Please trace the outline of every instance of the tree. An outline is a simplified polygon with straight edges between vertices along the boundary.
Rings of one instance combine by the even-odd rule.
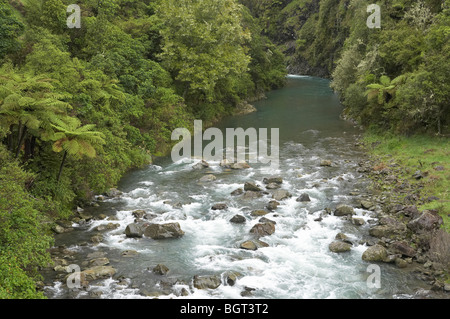
[[[17,145],[14,151],[17,158],[28,134],[39,137],[51,128],[51,122],[61,115],[65,114],[70,105],[63,101],[64,96],[54,92],[53,81],[41,75],[35,76],[28,73],[18,73],[9,65],[5,65],[0,70],[5,73],[0,78],[0,113],[2,117],[0,124],[9,129],[11,135],[16,130],[16,137]],[[13,138],[11,138],[8,146],[12,149]]]
[[[242,28],[241,23],[242,7],[234,0],[189,0],[180,2],[176,0],[163,0],[156,13],[163,23],[161,31],[163,47],[160,55],[164,67],[171,72],[178,85],[180,93],[183,97],[193,96],[194,101],[214,101],[216,87],[219,81],[246,73],[251,58],[247,55],[247,50],[244,44],[250,40],[250,34]]]
[[[57,182],[59,182],[62,172],[64,164],[68,155],[78,159],[84,156],[92,158],[96,156],[96,150],[95,148],[105,143],[104,139],[105,137],[103,133],[97,131],[93,131],[96,125],[92,124],[81,126],[81,122],[76,118],[68,117],[63,120],[54,120],[55,124],[51,124],[56,131],[49,139],[54,141],[52,148],[56,152],[64,151],[57,177]]]
[[[16,38],[23,32],[24,26],[13,14],[12,10],[9,4],[5,0],[0,0],[0,60],[7,54],[14,50],[14,49],[18,48],[19,44]]]
[[[368,98],[368,101],[370,101],[377,97],[377,102],[379,105],[383,105],[389,102],[393,97],[395,93],[397,85],[402,82],[406,78],[403,76],[399,76],[392,80],[388,76],[384,75],[379,78],[379,83],[375,83],[367,85],[367,89],[366,94]]]

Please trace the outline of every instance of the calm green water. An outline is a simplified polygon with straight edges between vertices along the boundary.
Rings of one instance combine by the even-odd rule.
[[[269,93],[267,99],[254,103],[258,111],[251,114],[227,118],[216,126],[224,131],[228,128],[279,128],[280,160],[279,170],[274,170],[261,163],[252,164],[250,169],[240,170],[222,169],[217,162],[204,171],[191,169],[192,163],[182,162],[173,163],[170,157],[160,159],[147,168],[130,172],[118,186],[124,193],[122,197],[105,201],[98,207],[87,209],[87,213],[97,215],[102,213],[115,220],[97,220],[70,233],[59,235],[57,244],[66,246],[77,253],[71,262],[86,267],[87,254],[97,251],[103,251],[117,272],[113,278],[92,283],[89,289],[69,291],[63,282],[54,284],[45,291],[50,298],[92,298],[92,292],[101,292],[101,298],[146,298],[147,294],[162,293],[159,298],[242,298],[241,293],[248,287],[254,289],[250,298],[399,298],[412,296],[422,285],[407,273],[387,264],[381,264],[381,288],[371,288],[367,285],[369,264],[360,259],[366,247],[358,242],[367,236],[370,223],[375,221],[371,212],[360,209],[354,210],[367,224],[358,227],[341,218],[330,215],[316,221],[326,207],[332,209],[339,203],[357,205],[365,193],[367,182],[357,171],[361,153],[355,146],[355,136],[361,132],[350,123],[340,119],[341,107],[327,80],[310,77],[289,77],[286,87]],[[260,219],[249,215],[252,210],[263,209],[271,199],[271,190],[261,198],[249,200],[229,194],[249,180],[263,186],[262,179],[271,176],[282,176],[282,187],[291,193],[292,197],[280,201],[279,208],[265,216],[276,222],[274,234],[261,238],[270,246],[253,251],[239,249],[240,243],[251,238],[249,231]],[[185,234],[182,238],[172,240],[130,239],[124,235],[125,227],[135,219],[131,214],[135,209],[143,209],[157,215],[153,222],[179,222]],[[224,284],[213,290],[199,290],[192,287],[193,275],[223,275],[229,271],[235,271],[241,274],[234,286]],[[355,243],[350,252],[338,254],[329,251],[328,246],[339,231],[344,233]],[[102,232],[104,239],[99,245],[81,245],[97,233],[94,227],[112,222],[119,224],[119,228]],[[164,263],[170,270],[167,276],[154,275],[151,270],[158,263]],[[246,216],[246,224],[235,224],[228,222],[236,213]],[[198,179],[206,173],[214,174],[217,179],[210,183],[198,183]],[[210,208],[214,203],[227,203],[228,210],[215,211]],[[312,198],[310,202],[297,202],[296,197],[305,192]],[[125,258],[120,255],[125,250],[135,250],[139,254],[132,258]],[[332,167],[320,167],[321,159],[332,160]],[[183,288],[189,292],[189,296],[179,296]],[[348,195],[358,189],[360,196]],[[180,204],[175,206],[167,204],[168,200]],[[47,273],[48,281],[55,275]]]

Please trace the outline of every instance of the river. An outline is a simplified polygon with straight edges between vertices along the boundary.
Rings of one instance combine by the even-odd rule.
[[[313,77],[289,76],[285,87],[268,93],[266,99],[256,102],[257,112],[226,118],[215,126],[223,131],[227,128],[279,128],[280,163],[277,170],[261,163],[251,164],[251,168],[238,170],[223,169],[217,162],[210,163],[209,169],[192,170],[192,164],[185,161],[172,162],[170,157],[160,158],[146,168],[132,171],[123,178],[118,187],[123,193],[121,197],[105,199],[98,207],[86,207],[86,212],[94,216],[107,215],[105,219],[94,219],[85,225],[74,224],[74,231],[56,236],[56,245],[63,245],[75,255],[69,262],[83,269],[88,267],[87,261],[91,253],[100,252],[117,271],[114,277],[91,282],[88,289],[67,289],[64,280],[57,281],[55,271],[44,272],[46,282],[52,283],[44,289],[47,298],[177,298],[278,298],[289,299],[312,298],[410,298],[423,284],[411,274],[391,264],[380,264],[374,267],[360,258],[367,247],[363,240],[368,237],[368,229],[375,220],[374,212],[359,208],[360,200],[369,195],[367,189],[369,182],[358,170],[358,163],[364,154],[355,144],[360,129],[340,118],[342,107],[337,96],[330,89],[328,80]],[[263,178],[272,176],[283,177],[281,188],[289,191],[292,197],[278,201],[280,205],[264,217],[276,222],[274,234],[259,238],[269,245],[252,251],[239,248],[242,242],[251,238],[249,231],[261,217],[251,217],[250,212],[257,209],[264,209],[271,199],[272,189],[261,197],[249,200],[230,194],[246,182],[254,182],[264,188]],[[132,212],[139,209],[155,214],[154,223],[178,222],[185,233],[183,237],[175,239],[155,240],[148,238],[127,238],[124,233],[126,226],[134,221]],[[340,202],[353,206],[356,213],[365,223],[359,226],[344,218],[324,213],[326,208],[333,210]],[[196,289],[191,283],[195,275],[221,275],[222,283],[217,289]],[[341,231],[354,244],[348,253],[332,253],[328,246]],[[157,264],[164,264],[170,270],[166,275],[155,274],[152,270]],[[374,269],[379,269],[379,288],[370,286]],[[217,180],[207,183],[199,183],[198,179],[206,174],[214,174]],[[226,273],[240,273],[233,285],[226,284]],[[231,223],[230,219],[237,214],[245,216],[247,221],[242,224]],[[98,232],[96,227],[114,222],[118,228]],[[103,241],[93,245],[89,238],[98,233],[103,234]],[[228,208],[224,210],[211,210],[214,203],[226,203]],[[309,194],[310,202],[300,202],[296,200],[303,193]],[[331,160],[332,166],[319,166],[320,160]],[[129,257],[122,256],[124,251],[136,251],[136,255]]]

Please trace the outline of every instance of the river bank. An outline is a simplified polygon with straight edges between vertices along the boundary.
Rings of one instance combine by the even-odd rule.
[[[436,181],[441,178],[438,174],[443,172],[442,179],[446,178],[445,171],[448,171],[448,141],[440,141],[429,137],[426,144],[422,138],[420,147],[410,145],[415,143],[413,139],[408,142],[406,138],[383,135],[377,135],[366,131],[357,144],[367,153],[367,160],[361,162],[359,170],[367,175],[373,181],[371,188],[374,194],[373,199],[381,205],[383,211],[378,217],[378,225],[369,230],[371,236],[377,238],[377,242],[393,254],[385,258],[384,262],[392,262],[401,268],[410,268],[423,280],[429,285],[431,290],[450,293],[450,245],[448,199],[448,188],[444,185],[445,193],[440,191],[442,185],[436,186]],[[441,152],[444,156],[436,156],[436,152]],[[441,146],[439,151],[432,146]],[[395,141],[395,146],[389,145]]]

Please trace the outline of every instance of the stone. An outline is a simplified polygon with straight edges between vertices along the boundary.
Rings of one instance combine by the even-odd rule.
[[[243,198],[247,200],[252,199],[259,198],[263,196],[262,192],[248,191],[246,191],[243,196]]]
[[[203,160],[197,163],[192,166],[193,169],[201,169],[208,168],[209,166],[209,164],[205,161]]]
[[[163,264],[157,264],[153,269],[152,271],[157,274],[161,275],[165,275],[169,272],[169,268]]]
[[[349,251],[351,250],[352,244],[339,240],[335,240],[329,244],[329,247],[330,251],[337,253],[339,253]]]
[[[178,222],[173,222],[175,223],[157,224],[151,224],[146,227],[144,231],[144,235],[147,237],[154,239],[159,239],[178,238],[183,236],[184,235],[184,231],[182,231],[180,226]]]
[[[108,265],[110,262],[108,258],[104,257],[99,257],[101,258],[95,258],[89,261],[89,265],[92,266],[101,266]]]
[[[250,231],[250,233],[259,237],[266,236],[273,234],[275,231],[275,225],[272,223],[267,222],[265,223],[258,223],[253,226]]]
[[[96,280],[96,279],[112,277],[116,272],[116,269],[110,266],[96,266],[89,268],[81,272],[84,276],[87,281],[92,280]]]
[[[436,229],[438,229],[443,222],[443,218],[436,213],[426,210],[424,210],[420,216],[410,221],[407,225],[407,227],[413,231],[417,232],[418,231],[430,231]]]
[[[406,268],[408,265],[407,261],[401,258],[396,258],[395,261],[396,266],[399,268]]]
[[[354,215],[355,213],[353,208],[347,205],[341,204],[339,204],[334,211],[334,215],[337,216],[341,216]]]
[[[216,203],[218,204],[214,204],[211,208],[213,210],[226,210],[228,207],[226,203]]]
[[[135,250],[124,250],[126,251],[122,251],[121,254],[122,257],[129,258],[137,256],[139,253]]]
[[[244,193],[244,190],[241,188],[239,188],[231,192],[231,195],[234,196],[240,195]]]
[[[308,194],[304,193],[300,195],[296,200],[298,202],[307,202],[311,201],[311,200]]]
[[[106,195],[109,197],[119,197],[123,194],[122,191],[121,191],[116,188],[110,188],[107,193]]]
[[[379,238],[385,237],[388,238],[397,235],[403,234],[407,229],[405,224],[391,217],[382,217],[379,222],[379,225],[374,226],[369,229],[369,234],[372,236]]]
[[[331,166],[332,164],[333,163],[329,160],[323,160],[320,162],[320,166]]]
[[[390,245],[389,250],[391,250],[393,253],[400,254],[407,257],[414,257],[416,254],[417,253],[415,249],[414,249],[405,241],[395,241]]]
[[[268,210],[272,211],[277,209],[278,205],[279,205],[281,204],[277,201],[273,200],[269,202],[266,207]]]
[[[198,289],[214,289],[218,288],[221,284],[221,280],[219,276],[214,275],[200,276],[196,275],[193,279],[193,286]]]
[[[240,248],[247,250],[257,250],[258,248],[257,246],[253,241],[249,240],[247,241],[246,241],[240,244]]]
[[[242,275],[241,273],[234,271],[227,271],[224,275],[225,282],[230,286],[234,286],[239,276],[240,278]]]
[[[270,183],[266,185],[266,189],[277,189],[281,187],[281,185],[277,183]]]
[[[352,217],[352,224],[356,225],[357,226],[361,226],[365,224],[365,220],[363,218],[357,217]]]
[[[267,214],[268,214],[268,212],[264,210],[254,210],[249,214],[254,217],[263,216]]]
[[[233,216],[230,220],[230,222],[239,224],[240,223],[244,223],[246,222],[246,218],[244,216],[237,214]]]
[[[208,174],[203,176],[199,179],[199,182],[210,182],[216,180],[216,176],[215,176],[212,174]]]
[[[386,248],[378,244],[377,244],[367,248],[362,255],[362,260],[370,262],[383,262],[387,257],[387,252]]]
[[[265,222],[273,223],[275,226],[276,222],[272,220],[265,217],[263,217],[258,220],[260,223],[267,223]]]
[[[265,178],[263,179],[263,183],[268,184],[274,183],[278,184],[282,184],[283,182],[282,177],[272,177],[268,178]]]
[[[282,189],[278,189],[276,190],[275,190],[272,196],[273,199],[279,201],[277,200],[282,200],[291,197],[291,194],[286,190]]]
[[[239,161],[241,162],[234,163],[233,162],[230,166],[231,169],[246,169],[250,168],[250,166],[247,162],[243,161]]]
[[[252,182],[245,182],[244,187],[244,191],[257,191],[257,192],[261,191],[261,188],[259,186]]]
[[[352,245],[353,244],[350,240],[348,236],[343,233],[339,232],[341,233],[338,233],[335,237],[336,240],[339,240]]]
[[[136,218],[142,218],[146,215],[146,211],[144,210],[136,210],[132,212],[132,215]]]
[[[375,205],[371,202],[366,200],[362,200],[361,203],[361,208],[365,209],[369,209]]]
[[[131,238],[141,238],[143,235],[143,231],[140,225],[139,225],[135,223],[130,223],[132,224],[127,225],[125,231],[125,233],[126,237]]]

